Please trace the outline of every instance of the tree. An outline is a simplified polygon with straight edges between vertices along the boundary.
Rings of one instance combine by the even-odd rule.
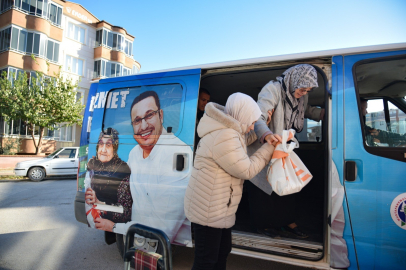
[[[6,74],[4,71],[0,79],[0,113],[6,120],[15,119],[20,119],[27,125],[28,131],[32,138],[36,150],[35,154],[40,153],[45,127],[53,131],[58,123],[66,123],[67,126],[75,124],[81,125],[83,116],[81,114],[84,107],[79,101],[76,101],[76,92],[77,82],[75,83],[69,78],[63,78],[60,71],[55,77],[45,76],[43,72],[36,72],[34,76],[28,77],[29,73],[23,72],[19,72],[15,79],[15,74]],[[39,127],[39,139],[37,143],[34,136],[36,127]]]

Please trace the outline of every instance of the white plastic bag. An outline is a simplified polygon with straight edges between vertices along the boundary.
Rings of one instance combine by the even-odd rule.
[[[294,137],[295,131],[292,129],[282,131],[282,143],[278,144],[275,149],[267,173],[267,179],[273,190],[275,192],[280,196],[287,195],[299,192],[302,188],[308,184],[312,178],[312,175],[297,155],[293,151],[293,149],[298,147],[298,142]],[[292,140],[288,147],[287,142],[291,140]]]

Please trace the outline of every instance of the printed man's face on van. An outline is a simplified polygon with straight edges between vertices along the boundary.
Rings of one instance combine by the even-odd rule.
[[[162,134],[163,112],[162,110],[158,110],[154,97],[151,96],[144,99],[134,105],[131,111],[131,119],[133,127],[134,133],[134,138],[138,143],[143,150],[147,150],[151,151],[154,146],[158,140],[160,135]]]
[[[113,144],[112,139],[108,137],[108,138],[103,137],[98,143],[98,148],[97,155],[98,159],[102,162],[107,162],[111,160],[113,158],[114,154]]]

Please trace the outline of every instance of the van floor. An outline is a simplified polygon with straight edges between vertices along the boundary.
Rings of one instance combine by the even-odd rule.
[[[320,199],[315,197],[311,197],[304,200],[298,199],[301,203],[296,205],[295,214],[296,212],[296,222],[300,229],[305,232],[310,236],[304,240],[321,243],[323,242],[323,212],[321,207],[320,209]],[[247,192],[244,192],[238,209],[236,215],[237,215],[236,222],[232,229],[238,231],[248,232],[258,234],[254,226],[252,225],[250,217],[249,205],[248,196]],[[284,232],[281,231],[280,236],[285,238],[298,239],[303,240],[296,237],[290,233]]]
[[[302,231],[308,234],[310,236],[304,240],[312,242],[323,243],[323,222],[325,199],[324,201],[325,185],[326,184],[324,167],[325,155],[323,155],[323,145],[320,144],[316,146],[308,145],[302,147],[305,149],[296,149],[295,151],[312,174],[313,178],[297,195],[295,209],[295,221]],[[244,185],[243,194],[239,207],[236,214],[236,222],[233,228],[233,230],[258,234],[251,222],[250,217],[248,189],[246,187],[247,180]],[[281,237],[300,240],[303,240],[290,233],[281,231]]]

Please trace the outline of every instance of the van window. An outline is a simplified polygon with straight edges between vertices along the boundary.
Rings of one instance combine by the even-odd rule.
[[[391,102],[383,99],[376,99],[372,100],[362,101],[367,103],[367,111],[365,119],[365,141],[368,146],[375,147],[406,147],[406,114]],[[386,106],[388,110],[384,110]]]
[[[105,107],[105,113],[103,123],[104,128],[110,127],[116,129],[120,135],[133,135],[134,131],[131,118],[131,109],[134,99],[144,92],[151,91],[155,92],[158,96],[159,100],[159,106],[163,113],[163,125],[165,130],[163,131],[162,135],[175,134],[175,136],[180,129],[181,110],[183,90],[181,84],[169,84],[163,85],[144,86],[128,88],[116,89],[109,92]],[[140,123],[144,121],[147,123],[154,116],[147,113]],[[153,113],[161,113],[159,112],[150,112]]]
[[[404,97],[406,93],[404,70],[406,66],[406,56],[395,58],[381,58],[358,62],[354,66],[354,75],[359,107],[361,127],[365,149],[372,154],[398,160],[405,161],[404,156],[404,147],[406,147],[406,103]]]
[[[322,121],[317,122],[313,120],[305,118],[305,121],[303,129],[301,132],[296,134],[296,136],[299,142],[321,142],[322,140]]]

